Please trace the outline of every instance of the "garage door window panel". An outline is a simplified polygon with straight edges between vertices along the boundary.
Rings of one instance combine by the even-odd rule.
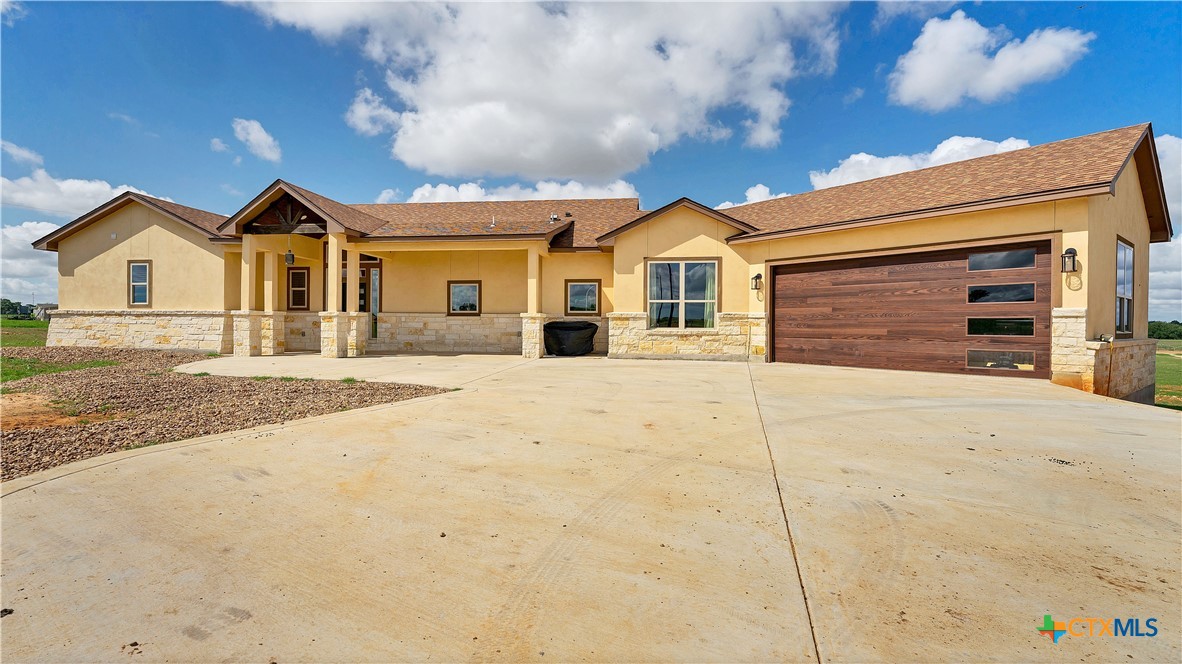
[[[1032,302],[1036,299],[1035,283],[970,285],[968,289],[968,302],[976,304]]]
[[[967,318],[967,334],[971,336],[1034,336],[1034,318]]]
[[[972,253],[968,254],[967,267],[968,271],[988,271],[1035,268],[1036,264],[1036,250],[1032,248],[1025,248],[1012,250]]]
[[[717,303],[717,261],[651,261],[648,265],[648,311],[650,328],[697,329],[711,329],[715,327]]]
[[[966,366],[970,368],[989,369],[997,369],[1021,371],[1033,371],[1035,367],[1035,353],[1031,351],[1013,351],[970,349],[966,355]]]

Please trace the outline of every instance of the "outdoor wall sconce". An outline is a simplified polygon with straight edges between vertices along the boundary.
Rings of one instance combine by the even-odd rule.
[[[758,291],[762,289],[762,284],[763,276],[761,273],[757,273],[751,280],[751,290]]]
[[[1067,248],[1061,257],[1061,271],[1064,273],[1074,273],[1079,270],[1077,258],[1077,251],[1073,248]]]
[[[289,249],[285,254],[284,258],[286,266],[291,266],[295,264],[295,257],[292,251]]]

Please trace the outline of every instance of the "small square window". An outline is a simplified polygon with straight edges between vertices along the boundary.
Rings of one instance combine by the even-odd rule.
[[[566,280],[566,314],[572,316],[600,315],[600,290],[601,282],[597,280],[578,281],[574,280]]]
[[[448,315],[470,315],[475,316],[481,314],[481,281],[448,281]]]

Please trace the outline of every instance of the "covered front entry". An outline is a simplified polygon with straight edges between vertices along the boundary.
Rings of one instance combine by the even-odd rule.
[[[773,268],[772,291],[772,359],[779,362],[1050,378],[1051,277],[1051,247],[1048,241],[782,265]]]

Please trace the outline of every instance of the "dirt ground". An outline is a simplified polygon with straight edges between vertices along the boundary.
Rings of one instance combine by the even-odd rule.
[[[173,367],[204,358],[196,353],[111,349],[5,347],[2,357],[29,357],[59,364],[98,360],[116,361],[116,365],[39,375],[5,383],[0,409],[0,476],[4,481],[48,468],[110,452],[326,414],[439,393],[439,388],[412,385],[264,377],[251,378],[191,375],[172,371]]]

